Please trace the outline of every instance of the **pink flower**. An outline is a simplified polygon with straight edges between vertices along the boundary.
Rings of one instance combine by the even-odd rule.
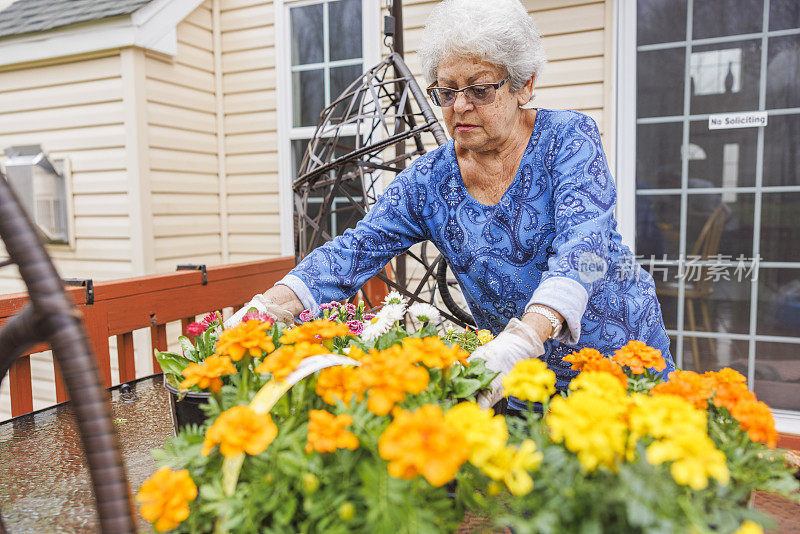
[[[212,322],[221,322],[221,318],[219,317],[218,312],[213,312],[208,314],[204,317],[200,323],[204,328],[204,330],[208,328]]]
[[[328,318],[329,320],[333,321],[339,318],[339,312],[337,311],[333,311]]]
[[[314,319],[315,315],[310,309],[307,309],[302,311],[299,315],[299,317],[300,321],[304,322],[308,322]]]
[[[367,321],[368,321],[376,317],[376,315],[371,313],[368,313],[364,314],[364,320]]]
[[[321,310],[325,310],[332,309],[338,306],[340,304],[339,303],[335,301],[331,301],[331,302],[323,304],[322,303],[319,307]]]
[[[356,320],[351,320],[346,323],[348,327],[350,332],[355,335],[359,335],[363,332],[364,328],[364,323],[360,321]]]
[[[351,303],[348,303],[345,307],[347,314],[352,317],[356,314],[357,309],[355,305]]]
[[[252,311],[242,317],[242,323],[251,320],[256,320],[267,323],[267,324],[271,325],[274,323],[274,319],[270,316],[262,312]]]
[[[186,327],[186,334],[195,337],[201,335],[207,328],[207,327],[197,322],[191,322]]]

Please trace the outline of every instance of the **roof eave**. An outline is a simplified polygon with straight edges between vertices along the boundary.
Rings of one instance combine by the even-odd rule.
[[[94,23],[77,25],[38,33],[21,35],[0,40],[0,67],[11,65],[49,60],[61,57],[81,55],[106,50],[110,50],[135,46],[164,55],[173,56],[177,55],[177,25],[201,4],[204,0],[154,0],[126,16],[98,20]]]

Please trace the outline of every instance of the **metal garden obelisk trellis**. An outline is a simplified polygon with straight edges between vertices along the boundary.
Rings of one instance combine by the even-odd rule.
[[[400,0],[395,0],[385,24],[385,40],[390,52],[385,59],[365,72],[323,110],[314,137],[310,140],[293,186],[295,230],[295,250],[298,261],[309,252],[358,222],[372,206],[386,184],[414,158],[426,152],[428,147],[441,145],[446,142],[445,132],[435,116],[423,92],[403,60],[402,53],[402,25]],[[473,318],[454,302],[448,289],[457,285],[454,280],[448,280],[446,261],[437,253],[428,254],[435,248],[428,242],[396,258],[392,276],[382,271],[378,276],[384,283],[413,300],[431,303],[439,308],[445,318],[460,324],[473,324]]]

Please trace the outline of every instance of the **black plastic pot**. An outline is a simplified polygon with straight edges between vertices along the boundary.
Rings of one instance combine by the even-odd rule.
[[[170,409],[172,417],[174,430],[176,434],[186,426],[192,424],[201,425],[205,423],[206,415],[201,406],[207,403],[210,396],[209,392],[181,392],[169,384],[165,377],[164,384],[170,395]]]

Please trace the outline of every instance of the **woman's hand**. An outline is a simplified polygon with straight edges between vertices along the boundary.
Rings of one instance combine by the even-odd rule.
[[[516,363],[525,359],[538,357],[544,354],[543,342],[534,328],[514,317],[502,332],[493,340],[475,350],[469,359],[480,358],[486,360],[486,367],[499,374],[490,383],[491,390],[478,395],[477,403],[484,408],[490,408],[503,397],[502,380],[505,375],[509,373]]]
[[[292,324],[295,316],[299,314],[303,309],[302,302],[291,289],[283,285],[276,285],[266,292],[262,294],[255,294],[251,300],[224,322],[224,327],[229,328],[238,325],[242,320],[245,315],[253,309],[266,315],[276,321],[288,324]]]

